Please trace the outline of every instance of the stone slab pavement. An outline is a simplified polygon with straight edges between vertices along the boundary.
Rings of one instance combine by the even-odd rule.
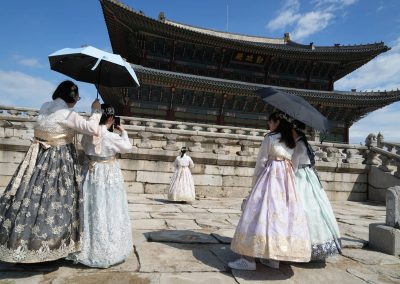
[[[343,254],[329,259],[324,263],[283,263],[279,270],[273,270],[258,263],[256,271],[242,271],[232,270],[227,267],[228,262],[237,258],[237,255],[230,250],[230,242],[240,215],[241,198],[217,199],[210,198],[197,200],[191,204],[169,203],[165,195],[143,194],[130,194],[128,198],[130,215],[133,229],[134,251],[124,263],[107,269],[99,269],[89,268],[63,260],[48,263],[23,265],[0,263],[0,283],[56,283],[81,283],[85,284],[116,283],[205,283],[209,284],[220,283],[327,283],[400,283],[400,258],[373,251],[368,248],[368,227],[370,223],[385,223],[385,207],[378,203],[344,202],[336,202],[332,204],[341,230],[343,246]]]

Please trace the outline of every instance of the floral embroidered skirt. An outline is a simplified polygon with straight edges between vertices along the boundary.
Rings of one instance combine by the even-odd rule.
[[[195,190],[193,178],[189,168],[187,167],[179,167],[175,172],[172,179],[168,192],[168,199],[171,201],[195,201]]]
[[[126,195],[123,178],[119,165],[117,161],[106,163],[97,163],[88,171],[83,185],[84,203],[84,236],[82,242],[82,250],[78,253],[70,255],[68,259],[93,267],[106,268],[124,261],[133,250],[133,244],[131,226]]]
[[[311,252],[309,233],[305,213],[301,201],[295,188],[295,177],[291,164],[286,161],[281,161],[269,160],[257,180],[248,198],[234,235],[231,245],[231,249],[235,252],[242,255],[259,258],[287,261],[300,262],[307,262],[310,260]]]
[[[297,189],[303,204],[307,217],[310,234],[312,249],[312,254],[311,259],[319,261],[323,260],[332,255],[338,254],[341,250],[339,229],[331,206],[326,194],[319,181],[318,178],[313,169],[307,167],[300,169],[296,172]]]
[[[18,263],[34,263],[54,260],[66,257],[70,253],[80,250],[80,243],[82,228],[81,218],[82,210],[81,205],[82,199],[81,186],[82,178],[77,154],[73,144],[54,146],[46,149],[39,145],[32,144],[24,160],[19,166],[16,172],[0,198],[0,261]],[[29,162],[32,164],[31,170],[25,170],[24,163],[26,166],[30,154],[35,146],[37,151],[37,157]]]

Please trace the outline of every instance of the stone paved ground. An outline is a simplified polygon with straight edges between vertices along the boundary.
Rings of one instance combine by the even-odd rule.
[[[332,204],[343,236],[344,251],[342,255],[330,259],[325,263],[316,263],[296,264],[284,263],[279,270],[269,269],[258,263],[256,272],[231,271],[226,264],[237,257],[229,248],[229,244],[240,215],[240,206],[243,199],[207,199],[197,200],[191,205],[168,203],[163,195],[151,195],[137,194],[128,196],[130,215],[132,219],[135,251],[126,262],[108,269],[94,269],[72,264],[63,260],[46,264],[24,265],[14,265],[0,264],[0,283],[163,283],[205,283],[209,284],[220,283],[265,283],[269,280],[278,283],[400,283],[400,258],[368,250],[366,246],[368,239],[368,224],[385,221],[385,207],[377,204],[354,202],[340,202]]]

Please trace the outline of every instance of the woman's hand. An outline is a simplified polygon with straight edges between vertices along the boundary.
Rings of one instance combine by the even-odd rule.
[[[95,99],[92,104],[91,107],[92,109],[97,110],[101,110],[101,105],[98,99]]]
[[[115,125],[114,127],[118,130],[122,132],[125,131],[124,127],[121,125],[123,124],[119,125]]]

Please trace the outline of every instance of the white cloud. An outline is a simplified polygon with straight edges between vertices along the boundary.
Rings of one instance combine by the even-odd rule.
[[[335,89],[342,90],[349,90],[353,88],[360,90],[392,90],[400,88],[400,37],[392,43],[393,45],[391,50],[377,57],[349,75],[341,79],[335,83]]]
[[[299,12],[300,4],[298,0],[287,0],[284,4],[277,16],[277,17],[270,21],[265,27],[271,31],[282,29],[298,20],[300,16]]]
[[[368,135],[370,133],[378,134],[379,131],[384,135],[385,141],[390,142],[400,142],[400,129],[399,125],[400,119],[400,102],[398,102],[373,112],[353,125],[350,129],[350,143],[354,143],[359,144],[360,142],[364,143],[365,139]]]
[[[6,71],[0,70],[0,87],[1,105],[8,105],[24,107],[38,108],[43,102],[51,100],[51,95],[55,88],[53,84],[39,77],[35,77],[21,72],[13,71]]]
[[[56,87],[54,84],[42,78],[29,75],[28,74],[16,71],[8,71],[0,70],[0,104],[10,106],[34,108],[39,108],[43,103],[51,100],[51,97]],[[81,99],[74,108],[78,111],[90,112],[92,103],[96,97],[96,89],[90,84],[84,84],[78,81],[79,91]]]
[[[386,53],[379,56],[349,75],[343,78],[335,83],[335,89],[342,90],[349,90],[353,88],[360,90],[393,90],[400,89],[400,37],[394,41],[392,49]],[[371,113],[364,118],[354,124],[350,129],[350,142],[355,143],[364,142],[366,136],[370,133],[376,133],[381,132],[387,141],[400,142],[400,101]]]
[[[298,0],[286,0],[274,19],[271,20],[267,23],[266,28],[271,31],[282,30],[288,27],[292,27],[291,38],[294,40],[300,41],[305,39],[309,36],[323,30],[339,15],[345,15],[344,9],[349,6],[357,2],[359,0],[315,0],[311,2],[312,6],[312,10],[301,13],[300,10],[300,4]]]
[[[359,0],[315,0],[311,2],[314,3],[315,7],[318,8],[326,8],[334,6],[340,9],[341,8],[343,7],[352,5],[358,1]]]
[[[35,58],[27,58],[20,55],[14,55],[13,57],[16,61],[19,64],[25,66],[38,68],[43,66],[44,65],[40,64],[39,60]]]
[[[306,38],[310,35],[318,32],[326,28],[331,20],[335,17],[332,13],[317,11],[315,12],[310,12],[303,15],[298,21],[296,27],[291,34],[292,39],[302,39]]]

